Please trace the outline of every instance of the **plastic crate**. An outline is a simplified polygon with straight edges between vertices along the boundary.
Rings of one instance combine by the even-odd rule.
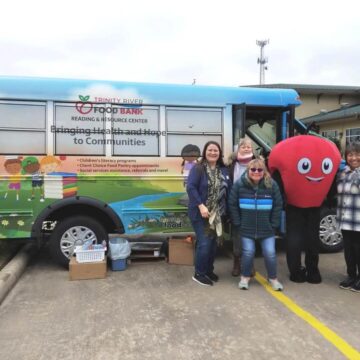
[[[80,263],[96,262],[100,262],[104,260],[105,256],[105,252],[106,248],[105,248],[100,245],[99,248],[89,249],[91,250],[86,250],[82,249],[82,246],[76,246],[75,251],[76,256],[76,260]]]

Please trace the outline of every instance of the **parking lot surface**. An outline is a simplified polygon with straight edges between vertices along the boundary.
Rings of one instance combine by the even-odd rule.
[[[238,278],[230,276],[232,261],[226,254],[219,255],[214,267],[221,280],[212,287],[200,286],[191,279],[193,268],[188,266],[169,265],[164,261],[155,261],[144,263],[132,262],[125,271],[109,272],[106,279],[69,281],[68,272],[54,264],[49,258],[48,252],[44,248],[30,264],[25,273],[0,307],[0,359],[19,360],[85,359],[90,360],[147,359],[329,359],[360,358],[360,314],[359,310],[360,294],[338,289],[338,283],[343,279],[345,267],[342,253],[321,255],[320,268],[324,283],[317,285],[292,283],[288,279],[284,252],[278,255],[278,274],[284,285],[285,303],[279,300],[256,279],[252,279],[249,292],[237,289]],[[286,306],[286,302],[297,305],[306,316],[307,312],[331,333],[327,339],[313,321],[307,322],[305,317]],[[257,257],[255,263],[257,272],[265,276],[262,257]]]

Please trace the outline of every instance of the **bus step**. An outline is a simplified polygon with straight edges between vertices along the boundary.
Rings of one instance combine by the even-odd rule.
[[[136,262],[140,260],[142,261],[163,260],[165,257],[165,255],[160,253],[160,248],[155,248],[157,249],[140,250],[132,249],[130,257],[128,258],[128,262],[134,261]]]

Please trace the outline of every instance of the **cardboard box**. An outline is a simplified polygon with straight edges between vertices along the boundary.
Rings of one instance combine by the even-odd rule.
[[[107,264],[106,259],[102,261],[97,262],[85,263],[80,263],[76,261],[76,257],[72,257],[69,264],[69,276],[70,280],[78,280],[93,279],[97,279],[106,278],[107,270]]]
[[[194,243],[192,242],[190,243],[183,238],[169,238],[169,258],[168,260],[170,264],[187,265],[194,265]]]

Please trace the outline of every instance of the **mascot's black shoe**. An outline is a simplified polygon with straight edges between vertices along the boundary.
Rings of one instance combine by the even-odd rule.
[[[291,273],[290,274],[290,280],[297,283],[303,283],[307,281],[306,271],[304,267],[301,267],[297,272]]]
[[[321,283],[322,281],[322,279],[320,273],[318,269],[312,269],[307,271],[306,280],[308,283],[317,284]]]

